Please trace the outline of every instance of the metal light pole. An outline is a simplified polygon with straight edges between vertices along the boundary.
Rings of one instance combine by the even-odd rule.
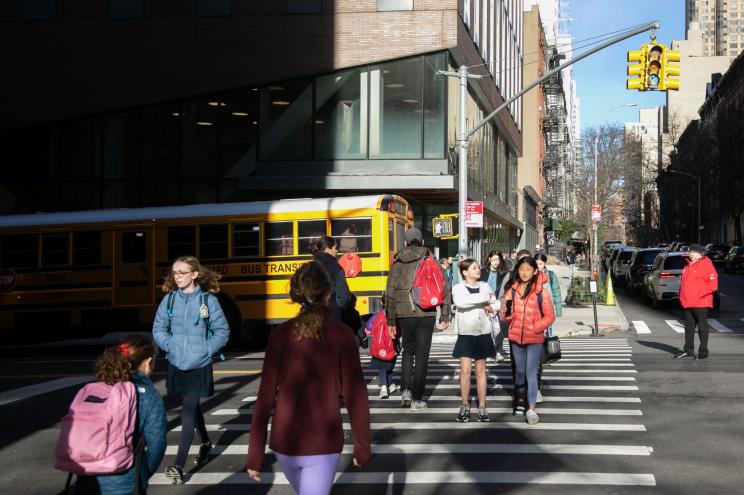
[[[668,174],[669,173],[687,176],[697,180],[698,190],[697,213],[697,243],[700,244],[701,242],[701,204],[702,200],[701,193],[701,177],[687,172],[676,170],[671,169],[667,169]]]

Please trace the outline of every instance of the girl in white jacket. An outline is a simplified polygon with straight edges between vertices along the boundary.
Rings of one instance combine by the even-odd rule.
[[[489,420],[486,408],[487,381],[486,368],[486,358],[495,356],[495,350],[491,334],[491,324],[490,315],[495,315],[499,309],[493,293],[487,283],[479,281],[480,275],[480,266],[474,259],[464,259],[457,264],[463,281],[453,286],[453,303],[457,308],[456,318],[458,337],[453,352],[453,357],[460,359],[460,387],[462,403],[457,418],[457,422],[468,422],[470,418],[470,398],[471,362],[475,360],[477,391],[478,399],[478,421],[484,422]]]

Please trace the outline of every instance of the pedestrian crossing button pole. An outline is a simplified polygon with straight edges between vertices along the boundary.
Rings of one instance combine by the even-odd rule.
[[[600,336],[598,330],[597,302],[597,293],[598,285],[596,280],[591,280],[589,283],[590,292],[592,296],[592,300],[594,319],[594,324],[591,335],[592,337],[596,337]]]

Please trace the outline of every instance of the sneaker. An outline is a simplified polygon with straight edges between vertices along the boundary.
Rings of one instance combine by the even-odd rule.
[[[486,409],[485,406],[483,407],[479,407],[478,412],[478,421],[481,422],[489,422],[490,420]]]
[[[708,355],[706,354],[698,354],[695,358],[695,360],[702,360],[708,358]]]
[[[427,409],[428,407],[427,403],[425,401],[421,400],[415,400],[411,402],[411,406],[410,406],[412,410],[420,410]]]
[[[200,465],[205,463],[208,461],[208,457],[213,447],[210,442],[200,444],[198,453],[194,461],[195,464]]]
[[[380,389],[378,397],[380,399],[387,399],[389,396],[388,387],[384,385],[383,385],[379,387],[381,388]]]
[[[542,403],[544,400],[542,393],[538,390],[537,394],[536,403]]]
[[[519,406],[514,409],[513,414],[515,416],[520,416],[520,417],[525,415],[525,411],[523,407]]]
[[[686,352],[682,352],[677,354],[673,357],[676,359],[692,358],[696,357],[692,354]]]
[[[537,413],[533,410],[528,410],[526,413],[526,420],[528,424],[532,424],[533,425],[538,423],[539,421],[539,417]]]
[[[174,465],[166,467],[164,475],[172,481],[172,484],[183,484],[183,469],[181,466]]]
[[[460,407],[459,412],[456,419],[459,422],[469,422],[470,416],[470,406],[463,403]]]
[[[496,355],[496,361],[499,362],[504,362],[505,360],[505,359],[501,353],[497,352]]]
[[[398,388],[394,383],[391,383],[388,387],[388,393],[392,395],[396,390],[397,392]]]
[[[404,390],[401,394],[401,407],[406,408],[410,408],[412,404],[412,396],[410,391],[406,390]]]

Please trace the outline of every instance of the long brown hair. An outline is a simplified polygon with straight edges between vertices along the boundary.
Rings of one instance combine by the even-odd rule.
[[[148,335],[132,334],[125,337],[118,345],[106,348],[95,364],[95,373],[97,380],[113,386],[117,382],[130,381],[133,374],[147,358],[155,359],[158,353],[158,349],[152,338]]]
[[[298,339],[311,338],[321,341],[323,324],[327,314],[326,298],[331,291],[332,286],[322,266],[316,262],[310,262],[300,267],[291,278],[289,295],[292,301],[301,305],[300,311],[295,320],[295,333]]]
[[[202,291],[206,291],[217,294],[220,291],[218,281],[222,276],[203,266],[197,258],[193,256],[184,256],[176,259],[171,263],[181,262],[189,265],[192,271],[197,272],[198,276],[196,282],[200,287]],[[170,269],[164,280],[162,287],[163,292],[168,293],[178,288]]]

